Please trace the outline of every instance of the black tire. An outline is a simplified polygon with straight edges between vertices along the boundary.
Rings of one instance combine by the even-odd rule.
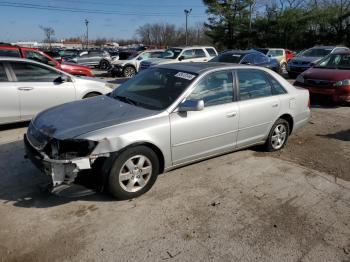
[[[159,172],[159,162],[158,158],[156,154],[153,150],[148,147],[144,146],[136,146],[131,148],[127,149],[117,156],[115,160],[109,173],[108,181],[108,185],[109,191],[116,199],[122,200],[131,199],[139,196],[147,192],[152,187],[156,180],[158,176]],[[130,192],[123,188],[119,179],[120,173],[122,172],[122,168],[126,168],[126,163],[129,159],[138,156],[145,156],[151,163],[151,173],[149,178],[145,185],[136,192]],[[128,185],[123,184],[125,188]],[[137,182],[134,184],[137,185]],[[136,180],[136,174],[135,177]]]
[[[107,70],[110,66],[110,63],[106,60],[102,60],[101,62],[100,60],[99,68],[103,70]]]
[[[133,77],[136,73],[136,69],[132,66],[126,66],[123,70],[123,76],[126,77],[130,78]]]
[[[271,129],[268,137],[265,143],[265,150],[269,152],[277,151],[283,148],[286,144],[290,133],[290,129],[288,121],[285,121],[287,120],[279,118],[274,124]],[[274,146],[273,137],[275,134],[275,129],[279,126],[284,126],[285,130],[285,137],[282,144],[279,146],[277,148],[275,144]]]
[[[101,94],[96,92],[92,92],[87,94],[82,98],[84,99],[93,97],[101,95]]]

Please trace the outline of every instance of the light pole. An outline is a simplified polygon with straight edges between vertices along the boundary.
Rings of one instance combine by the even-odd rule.
[[[186,29],[185,38],[186,38],[185,43],[187,47],[188,41],[188,17],[192,11],[192,9],[189,10],[185,9],[184,11],[186,19],[186,27],[185,25]]]
[[[85,20],[86,30],[86,39],[87,43],[86,41],[87,50],[89,47],[89,41],[88,30],[88,26],[89,22],[86,18]]]

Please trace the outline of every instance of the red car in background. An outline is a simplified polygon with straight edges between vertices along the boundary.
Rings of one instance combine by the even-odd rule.
[[[0,56],[13,57],[18,57],[25,58],[33,60],[49,65],[73,75],[79,75],[83,76],[94,77],[92,70],[88,67],[75,64],[67,63],[61,63],[57,61],[43,52],[37,49],[33,48],[21,47],[8,44],[0,44]]]
[[[327,56],[314,65],[314,66],[300,74],[296,79],[294,85],[309,89],[311,97],[316,96],[326,97],[330,98],[334,102],[350,102],[350,52],[346,51],[337,53],[333,53]]]

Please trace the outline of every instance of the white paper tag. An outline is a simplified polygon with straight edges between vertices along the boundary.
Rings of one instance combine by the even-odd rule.
[[[196,77],[194,76],[196,75],[194,75],[187,73],[182,72],[178,72],[175,76],[176,77],[182,78],[187,80],[191,80]]]

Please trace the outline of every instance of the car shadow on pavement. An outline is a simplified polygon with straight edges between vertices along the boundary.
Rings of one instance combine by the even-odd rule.
[[[28,208],[44,208],[56,206],[79,200],[88,201],[114,201],[116,200],[104,193],[101,193],[94,189],[95,185],[93,184],[96,180],[94,178],[91,179],[87,177],[81,180],[81,184],[75,184],[69,189],[64,188],[54,194],[48,190],[51,178],[42,174],[39,170],[35,168],[29,160],[24,158],[24,148],[23,141],[19,140],[20,141],[11,142],[6,144],[2,144],[0,148],[0,202],[7,204],[11,204],[14,206]],[[95,174],[90,174],[94,177]],[[84,175],[90,175],[85,173]]]
[[[331,133],[326,135],[322,135],[318,134],[317,136],[324,137],[326,137],[339,140],[348,142],[349,140],[350,142],[350,129],[346,130],[343,130],[335,133]]]

